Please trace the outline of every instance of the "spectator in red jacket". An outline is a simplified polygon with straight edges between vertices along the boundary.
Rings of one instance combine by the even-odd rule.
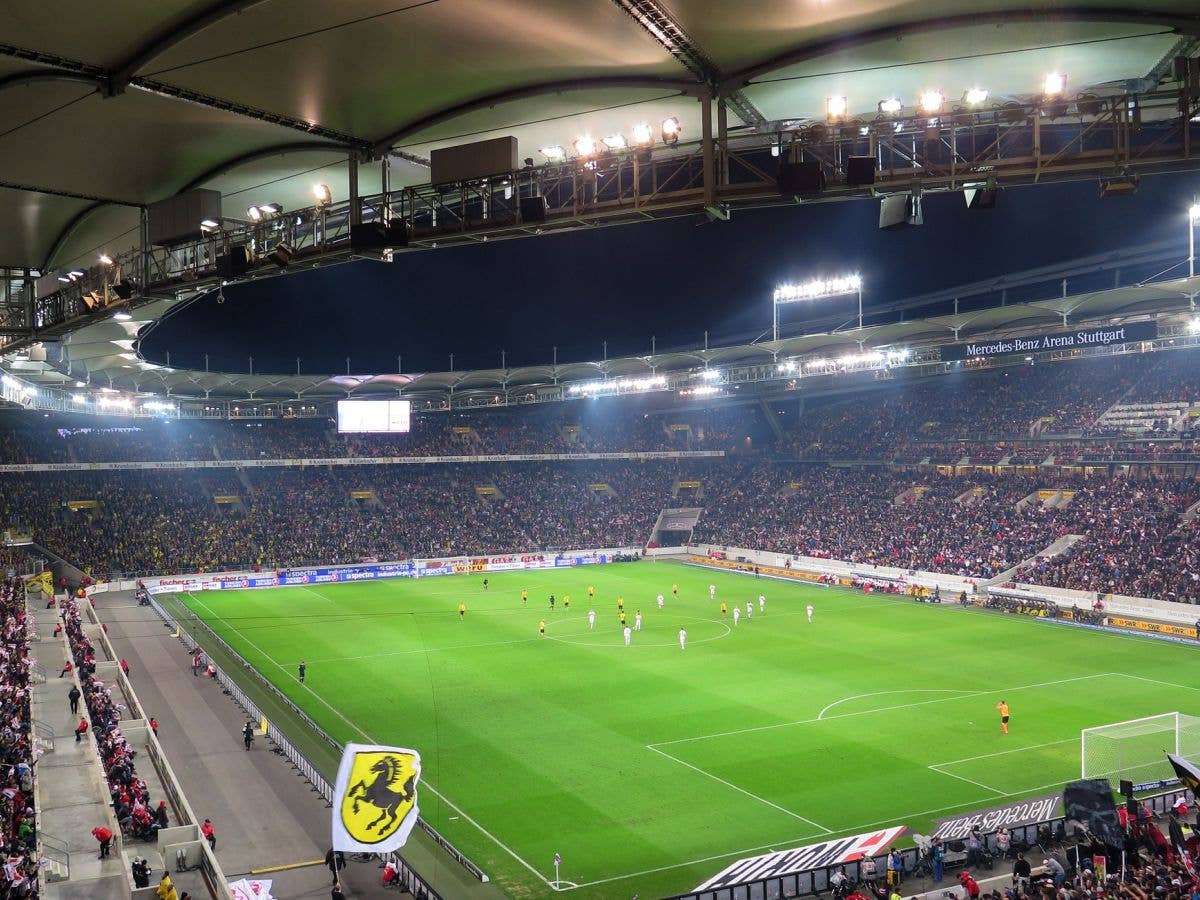
[[[979,885],[969,872],[963,871],[959,876],[960,884],[966,892],[969,900],[978,900],[981,892]]]
[[[80,742],[83,735],[87,733],[88,729],[88,724],[86,718],[81,717],[79,724],[75,727],[75,739],[76,743]]]
[[[215,828],[210,819],[206,818],[200,828],[202,834],[209,844],[211,849],[215,852],[216,846]]]
[[[103,859],[108,856],[113,834],[109,829],[103,826],[96,826],[91,832],[99,844],[99,858]]]

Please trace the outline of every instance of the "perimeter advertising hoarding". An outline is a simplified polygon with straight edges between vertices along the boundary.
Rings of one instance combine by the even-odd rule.
[[[1157,327],[1155,322],[1143,322],[1116,326],[1106,326],[1079,330],[1049,332],[1014,338],[975,341],[941,347],[942,360],[960,360],[983,359],[1014,354],[1028,354],[1061,350],[1074,350],[1117,345],[1129,342],[1151,340],[1157,337]]]
[[[836,839],[792,849],[768,853],[739,860],[695,888],[693,892],[716,890],[768,878],[790,875],[854,862],[868,856],[873,857],[886,853],[898,838],[907,830],[907,826],[897,826],[856,836]]]
[[[1062,798],[1060,792],[1019,801],[997,807],[954,815],[937,820],[935,830],[930,837],[944,841],[964,840],[974,827],[978,826],[982,833],[988,834],[1003,828],[1011,828],[1048,821],[1058,816]]]

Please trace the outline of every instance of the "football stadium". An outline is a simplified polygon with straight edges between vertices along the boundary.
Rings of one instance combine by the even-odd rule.
[[[668,900],[1198,900],[1200,889],[1200,7],[1181,0],[929,0],[356,0],[131,0],[121,4],[0,2],[0,900],[309,900],[313,898]]]

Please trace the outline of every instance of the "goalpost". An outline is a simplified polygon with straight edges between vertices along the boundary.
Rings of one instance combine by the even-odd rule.
[[[1166,756],[1167,752],[1187,757],[1200,755],[1200,718],[1179,713],[1178,711],[1082,729],[1081,734],[1081,778],[1096,778],[1125,779],[1138,783],[1170,779],[1176,776]]]

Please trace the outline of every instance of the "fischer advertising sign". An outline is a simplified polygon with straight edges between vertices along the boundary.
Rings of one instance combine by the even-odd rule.
[[[1011,828],[1048,821],[1059,815],[1062,798],[1061,792],[1011,803],[998,807],[956,815],[939,819],[931,837],[945,841],[961,840],[966,838],[975,825],[985,834],[994,832],[1002,828]]]
[[[792,849],[772,852],[739,860],[695,888],[693,892],[712,891],[769,878],[795,874],[844,864],[885,854],[898,838],[906,832],[908,826],[897,826],[856,836],[836,839]]]

